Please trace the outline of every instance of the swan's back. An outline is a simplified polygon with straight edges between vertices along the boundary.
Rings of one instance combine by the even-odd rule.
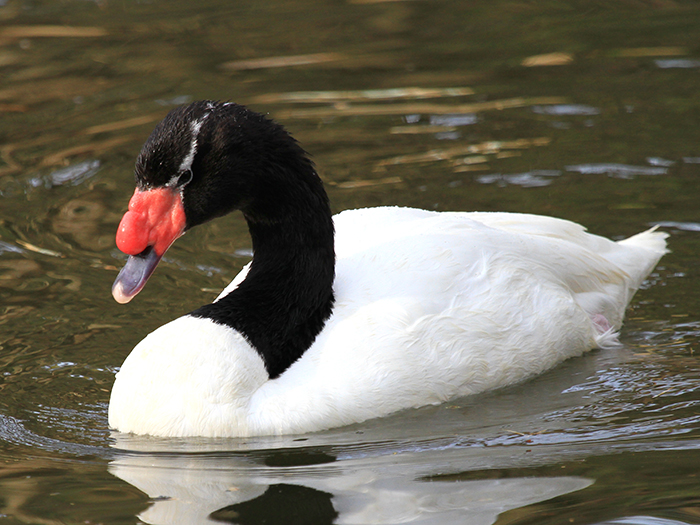
[[[337,235],[336,250],[340,261],[346,258],[359,259],[363,252],[371,255],[373,265],[383,254],[388,264],[396,266],[395,271],[386,270],[389,275],[401,275],[402,259],[414,266],[419,259],[440,268],[427,275],[439,281],[449,280],[455,282],[473,276],[465,264],[490,264],[494,272],[514,272],[518,269],[531,273],[532,281],[540,279],[560,284],[571,292],[579,304],[591,316],[603,315],[611,327],[619,329],[627,305],[636,291],[666,251],[666,234],[654,228],[618,242],[587,233],[583,226],[566,220],[536,215],[495,212],[433,212],[415,209],[387,207],[348,211],[335,216]],[[458,267],[454,275],[442,264],[448,258]],[[419,278],[415,282],[419,287],[426,282]]]

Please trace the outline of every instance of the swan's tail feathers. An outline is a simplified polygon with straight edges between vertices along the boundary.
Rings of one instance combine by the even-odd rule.
[[[632,285],[636,288],[640,286],[643,281],[652,271],[664,254],[668,253],[666,240],[670,234],[665,232],[657,231],[658,225],[650,229],[618,242],[618,244],[626,248],[627,255],[625,263],[622,266],[632,278]]]
[[[627,246],[633,246],[645,249],[653,252],[658,253],[659,258],[668,252],[666,240],[668,238],[669,234],[665,232],[658,231],[658,225],[647,230],[619,242],[619,244]]]

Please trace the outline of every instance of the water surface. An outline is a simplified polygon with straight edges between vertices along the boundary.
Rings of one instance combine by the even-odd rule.
[[[9,1],[0,7],[0,523],[421,523],[500,524],[620,523],[670,525],[699,523],[700,424],[698,283],[700,142],[696,131],[700,117],[700,51],[696,39],[700,7],[687,1],[532,2],[382,1],[161,2]],[[133,188],[133,161],[150,130],[172,107],[201,98],[238,101],[280,119],[314,157],[336,211],[362,206],[399,205],[441,210],[501,210],[559,216],[582,223],[592,232],[618,239],[658,224],[670,233],[670,252],[633,300],[617,351],[593,351],[526,383],[503,390],[340,429],[308,435],[234,440],[162,440],[120,435],[109,430],[105,414],[114,373],[134,345],[152,329],[211,300],[250,258],[250,242],[240,215],[209,223],[176,243],[142,294],[126,307],[113,302],[109,288],[125,258],[114,247],[114,232]]]

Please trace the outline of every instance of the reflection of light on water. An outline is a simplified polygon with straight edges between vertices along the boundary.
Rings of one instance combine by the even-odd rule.
[[[442,104],[426,102],[392,103],[379,103],[355,104],[341,103],[330,106],[304,109],[289,109],[276,112],[277,118],[282,119],[313,119],[344,116],[378,116],[420,114],[458,114],[479,113],[489,111],[500,111],[538,105],[560,104],[564,100],[560,97],[515,97],[516,98],[490,100],[459,104]]]
[[[193,97],[190,95],[181,95],[168,99],[158,99],[154,102],[162,106],[175,106],[189,103],[193,101]]]
[[[518,185],[524,187],[542,187],[551,184],[553,177],[561,176],[561,171],[557,170],[532,170],[534,171],[524,173],[501,175],[503,174],[493,174],[483,175],[476,177],[477,181],[483,184],[496,184],[502,187],[509,185]]]
[[[655,167],[639,166],[611,163],[590,163],[592,164],[571,165],[566,167],[566,171],[573,172],[577,172],[583,174],[607,174],[612,177],[617,178],[628,179],[638,175],[645,175],[649,176],[664,175],[668,173],[667,167]]]
[[[700,68],[700,60],[694,59],[658,59],[654,61],[656,66],[662,69],[677,68],[687,69],[688,68]]]
[[[258,103],[312,103],[350,101],[413,99],[421,99],[451,97],[460,97],[474,94],[473,89],[465,87],[437,88],[405,87],[401,88],[379,89],[348,91],[313,91],[265,94],[255,97],[254,101]]]
[[[246,522],[253,520],[275,522],[288,513],[308,523],[338,523],[367,524],[424,522],[429,521],[444,524],[485,525],[494,523],[500,513],[586,488],[593,481],[579,477],[540,477],[455,481],[424,481],[429,473],[429,461],[418,462],[392,459],[388,461],[350,461],[300,467],[269,468],[260,462],[253,463],[249,457],[218,457],[191,455],[128,455],[111,462],[109,469],[111,473],[129,483],[153,498],[152,505],[138,516],[144,522],[154,524],[183,523],[216,523],[223,519],[237,518]]]
[[[688,523],[670,519],[647,516],[635,516],[631,517],[620,518],[598,523],[595,525],[689,525]]]
[[[80,184],[93,176],[99,171],[101,161],[95,160],[81,162],[68,167],[57,170],[45,177],[37,177],[30,179],[29,184],[33,187],[43,186],[47,188],[69,184],[75,186]]]
[[[657,157],[649,157],[645,160],[651,165],[654,166],[669,167],[675,164],[675,162],[673,161]]]
[[[0,241],[0,254],[7,252],[12,253],[24,253],[24,250],[10,243],[4,241]]]
[[[661,227],[668,228],[672,228],[684,231],[700,232],[700,223],[690,222],[666,221],[660,221],[653,224]]]
[[[342,60],[346,57],[339,53],[314,53],[313,54],[286,56],[281,56],[232,61],[224,63],[219,66],[221,69],[237,71],[245,70],[264,69],[286,67],[317,64]]]
[[[433,149],[417,154],[402,155],[381,160],[377,163],[377,167],[441,161],[453,161],[455,166],[469,162],[469,159],[455,159],[465,155],[493,155],[508,156],[513,152],[508,150],[524,150],[533,147],[540,147],[548,145],[551,141],[547,136],[528,139],[518,139],[507,141],[487,141],[475,144],[461,145],[448,148]]]
[[[542,105],[534,106],[531,108],[534,113],[541,114],[562,116],[563,115],[584,115],[588,116],[600,114],[600,109],[591,106],[578,104],[555,104],[553,105]]]
[[[465,114],[430,115],[430,125],[437,126],[444,126],[448,127],[455,126],[463,126],[476,124],[479,120],[477,115],[474,113],[469,113]]]

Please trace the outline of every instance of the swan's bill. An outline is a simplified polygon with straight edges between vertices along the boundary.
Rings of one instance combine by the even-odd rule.
[[[117,277],[112,288],[112,294],[115,300],[121,304],[126,304],[138,294],[145,285],[148,279],[155,269],[161,258],[152,247],[148,247],[145,251],[138,255],[131,255]]]

